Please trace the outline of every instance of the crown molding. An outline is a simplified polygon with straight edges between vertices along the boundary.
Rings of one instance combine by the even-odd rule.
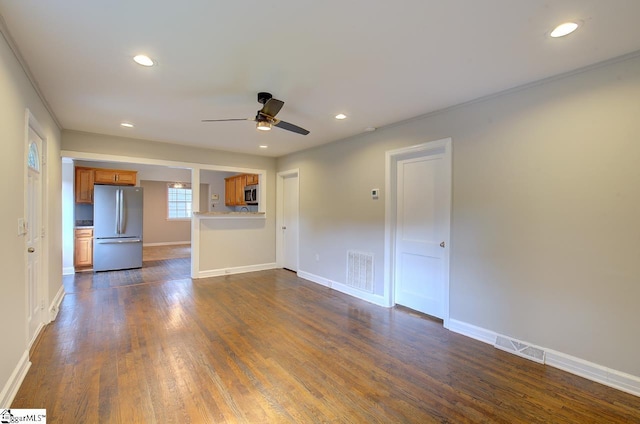
[[[0,33],[13,53],[36,93],[55,123],[59,130],[63,129],[61,124],[41,90],[27,63],[24,59],[14,39],[11,35],[3,16],[0,13]]]

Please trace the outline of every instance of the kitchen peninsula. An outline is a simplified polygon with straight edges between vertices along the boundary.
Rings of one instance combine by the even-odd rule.
[[[194,217],[203,219],[210,218],[265,218],[266,216],[265,212],[252,212],[248,211],[244,212],[238,211],[223,211],[219,212],[193,212]]]

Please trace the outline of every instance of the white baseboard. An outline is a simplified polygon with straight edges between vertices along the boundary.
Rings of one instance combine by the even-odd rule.
[[[63,270],[63,275],[73,275],[75,272],[75,268],[73,267],[64,267]]]
[[[55,320],[59,311],[60,305],[65,295],[64,285],[61,285],[49,308],[49,316],[50,322]]]
[[[29,350],[26,350],[23,354],[11,375],[0,393],[0,408],[5,409],[9,409],[31,365],[29,358]]]
[[[493,345],[495,341],[498,334],[492,331],[479,327],[460,321],[453,319],[449,319],[449,330],[466,336],[477,340],[485,343]]]
[[[551,366],[602,384],[625,392],[640,397],[640,377],[629,374],[596,364],[559,352],[553,350],[547,349],[545,363]]]
[[[640,396],[640,377],[625,373],[584,360],[580,358],[546,348],[537,347],[545,351],[544,364],[551,366],[598,383],[617,389],[636,396]],[[497,336],[508,337],[480,327],[456,320],[450,318],[449,323],[449,330],[491,345],[495,343]],[[530,359],[525,356],[518,355],[526,359]]]
[[[220,276],[237,274],[251,272],[273,269],[277,268],[277,263],[267,263],[265,264],[261,264],[227,268],[210,270],[200,271],[195,278],[199,279],[202,278],[215,277]]]
[[[168,242],[150,243],[144,243],[143,241],[143,247],[166,246],[179,245],[186,245],[184,244],[190,245],[191,241],[189,240],[187,241]]]
[[[298,271],[297,274],[299,277],[349,295],[383,307],[389,307],[383,296],[377,295],[359,290],[338,282],[333,281],[320,276],[303,271]]]

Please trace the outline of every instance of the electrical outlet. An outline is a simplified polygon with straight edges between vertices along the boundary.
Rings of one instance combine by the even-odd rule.
[[[378,199],[379,197],[379,191],[381,191],[377,188],[375,188],[371,190],[371,195],[372,199]]]

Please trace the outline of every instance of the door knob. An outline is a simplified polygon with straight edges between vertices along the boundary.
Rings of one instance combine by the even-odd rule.
[[[284,226],[280,227],[284,230],[286,230],[286,226]]]
[[[441,246],[439,247],[445,248],[445,242],[443,241],[439,244]]]
[[[34,253],[35,251],[36,250],[32,247],[29,247],[28,250],[29,253]]]

